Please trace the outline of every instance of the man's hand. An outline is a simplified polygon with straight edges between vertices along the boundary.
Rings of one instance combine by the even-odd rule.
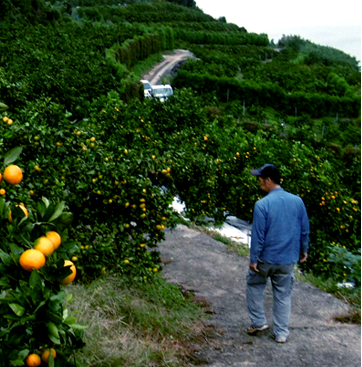
[[[308,254],[306,253],[300,253],[300,262],[302,263],[306,261],[308,256]]]
[[[249,266],[250,270],[251,270],[255,272],[259,272],[259,270],[257,268],[257,263],[252,263],[250,262]]]

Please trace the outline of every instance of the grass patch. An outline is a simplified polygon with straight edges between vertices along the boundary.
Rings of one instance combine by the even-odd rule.
[[[77,323],[89,326],[85,331],[85,339],[86,345],[83,351],[77,354],[84,366],[103,367],[114,367],[123,366],[132,367],[185,366],[187,357],[193,352],[192,342],[202,331],[204,317],[201,308],[190,299],[185,299],[177,286],[169,284],[158,275],[153,283],[143,284],[129,284],[126,279],[113,275],[96,280],[89,285],[79,284],[73,285],[67,288],[68,292],[73,294],[74,302],[68,305],[69,310],[77,317]]]
[[[328,293],[332,294],[336,297],[342,300],[350,305],[350,311],[348,315],[343,315],[336,318],[336,321],[359,324],[361,323],[361,287],[356,287],[351,289],[338,287],[338,282],[331,278],[326,279],[316,276],[311,273],[304,273],[296,272],[296,278],[297,280],[306,282],[313,285],[318,288]]]

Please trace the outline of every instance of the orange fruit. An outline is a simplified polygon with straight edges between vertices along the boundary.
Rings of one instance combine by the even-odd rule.
[[[40,251],[41,252],[46,256],[52,255],[55,249],[53,242],[51,240],[44,236],[43,236],[41,237],[40,237],[34,241],[34,247],[35,249]]]
[[[55,251],[60,245],[61,243],[61,237],[57,232],[53,231],[50,231],[46,233],[46,237],[53,243]]]
[[[50,354],[50,351],[55,359],[56,357],[56,351],[52,348],[50,349],[46,349],[42,352],[41,359],[44,361],[42,362],[48,363]]]
[[[42,252],[39,251],[35,249],[30,249],[23,252],[23,253],[20,257],[20,258],[19,262],[21,267],[25,270],[30,272],[34,269],[39,269],[43,266],[44,266],[46,261],[45,257]]]
[[[5,189],[0,189],[0,195],[5,195],[6,192]]]
[[[26,359],[25,362],[27,366],[35,367],[40,366],[41,362],[41,359],[37,354],[33,353],[34,354],[29,354]]]
[[[26,216],[28,217],[28,211],[25,207],[24,205],[20,204],[19,205],[15,205],[20,208],[21,208],[25,215]],[[11,214],[11,210],[10,210],[8,215],[8,219],[10,222],[11,224],[13,221]]]
[[[0,172],[0,185],[2,181],[2,174]]]
[[[76,274],[76,268],[74,264],[69,260],[65,260],[64,266],[68,266],[71,265],[70,269],[71,269],[73,273],[68,276],[60,282],[61,285],[65,285],[65,286],[70,284],[71,283],[72,283],[75,278]]]
[[[3,119],[4,122],[6,122],[10,119],[6,116],[4,116]]]
[[[15,185],[20,183],[23,177],[23,174],[20,168],[16,165],[10,165],[5,169],[4,174],[4,179],[8,184]]]

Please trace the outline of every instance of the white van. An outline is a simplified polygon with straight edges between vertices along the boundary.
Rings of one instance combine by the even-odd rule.
[[[173,96],[173,90],[171,86],[172,85],[166,84],[168,85],[153,85],[152,88],[152,96],[159,99],[162,102],[166,101],[172,94]]]
[[[152,96],[152,88],[149,81],[147,80],[141,80],[139,81],[143,84],[144,88],[144,97],[147,98],[151,98]]]

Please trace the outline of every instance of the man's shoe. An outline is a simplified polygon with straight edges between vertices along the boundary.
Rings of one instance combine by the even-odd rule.
[[[286,343],[287,341],[287,339],[283,337],[276,337],[273,333],[272,338],[278,343]]]
[[[258,327],[250,326],[247,330],[246,329],[247,333],[251,335],[256,333],[256,332],[265,330],[269,328],[269,326],[268,325],[264,325],[260,327]]]

